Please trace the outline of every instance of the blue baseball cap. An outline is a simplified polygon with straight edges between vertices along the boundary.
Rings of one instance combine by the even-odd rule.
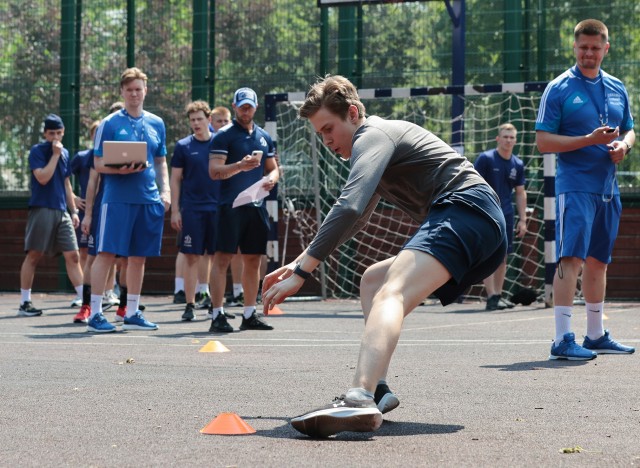
[[[243,87],[235,91],[233,103],[237,108],[245,104],[250,104],[254,108],[256,108],[258,104],[257,101],[257,96],[255,92],[251,89],[247,87]]]
[[[62,119],[58,115],[54,114],[50,114],[45,117],[44,122],[44,131],[50,130],[54,130],[63,129],[64,125]]]

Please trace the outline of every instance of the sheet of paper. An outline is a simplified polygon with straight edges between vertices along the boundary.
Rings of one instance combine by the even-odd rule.
[[[261,186],[267,181],[267,176],[264,176],[263,178],[238,194],[232,205],[233,208],[247,204],[257,202],[265,198],[268,194],[270,193]]]

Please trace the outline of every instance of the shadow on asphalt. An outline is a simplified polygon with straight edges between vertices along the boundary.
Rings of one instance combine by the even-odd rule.
[[[288,423],[289,418],[277,417],[263,417],[259,418],[251,417],[242,417],[246,420],[257,419],[280,420],[286,421],[283,425],[270,430],[263,430],[257,431],[257,435],[272,438],[290,438],[312,440],[351,441],[366,441],[376,437],[418,435],[451,434],[464,429],[464,426],[458,425],[449,425],[409,422],[390,421],[385,420],[379,430],[375,432],[360,433],[352,432],[343,432],[329,438],[311,438],[298,432]]]
[[[588,364],[590,361],[579,361],[557,360],[552,361],[548,360],[540,360],[538,361],[530,361],[493,365],[484,365],[479,367],[491,369],[497,369],[503,371],[531,371],[547,369],[553,369],[569,367],[576,367]]]

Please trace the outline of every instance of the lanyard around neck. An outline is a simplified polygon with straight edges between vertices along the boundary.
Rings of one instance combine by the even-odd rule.
[[[140,141],[145,141],[145,114],[143,110],[141,117],[138,119],[131,117],[129,113],[123,108],[122,112],[128,119],[132,129],[132,132],[136,139]],[[140,131],[138,131],[138,126],[140,127]]]
[[[580,78],[582,84],[585,90],[592,102],[598,114],[600,126],[608,126],[608,98],[606,92],[606,88],[604,82],[604,76],[601,71],[599,74],[600,82],[601,86],[604,104],[604,113],[601,109],[598,101],[595,99],[593,91],[591,88],[592,84],[586,81],[586,76],[585,78],[583,74]],[[597,83],[593,83],[593,86],[597,86]]]

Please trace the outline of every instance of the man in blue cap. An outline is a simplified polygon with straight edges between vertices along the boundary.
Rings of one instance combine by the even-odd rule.
[[[44,121],[44,142],[35,145],[30,149],[29,164],[31,172],[31,193],[25,239],[26,257],[22,265],[20,274],[21,300],[18,313],[23,316],[39,316],[43,311],[34,307],[31,298],[31,291],[36,267],[44,254],[54,255],[63,252],[67,273],[79,296],[82,292],[83,276],[79,261],[79,252],[75,232],[80,223],[70,180],[70,160],[68,150],[63,147],[64,125],[62,119],[57,114],[49,114]]]
[[[211,332],[226,333],[234,331],[226,319],[223,308],[227,269],[234,255],[240,249],[243,262],[244,311],[240,329],[269,330],[274,329],[255,311],[260,278],[260,260],[266,252],[270,224],[267,212],[262,200],[233,208],[233,202],[241,192],[262,179],[263,189],[270,191],[278,181],[279,171],[275,158],[275,146],[269,134],[253,122],[258,105],[256,93],[252,89],[244,87],[235,92],[232,106],[235,113],[232,123],[220,129],[212,140],[209,158],[209,175],[215,180],[221,180],[221,192],[218,208],[218,220],[216,251],[212,268],[212,314]]]

